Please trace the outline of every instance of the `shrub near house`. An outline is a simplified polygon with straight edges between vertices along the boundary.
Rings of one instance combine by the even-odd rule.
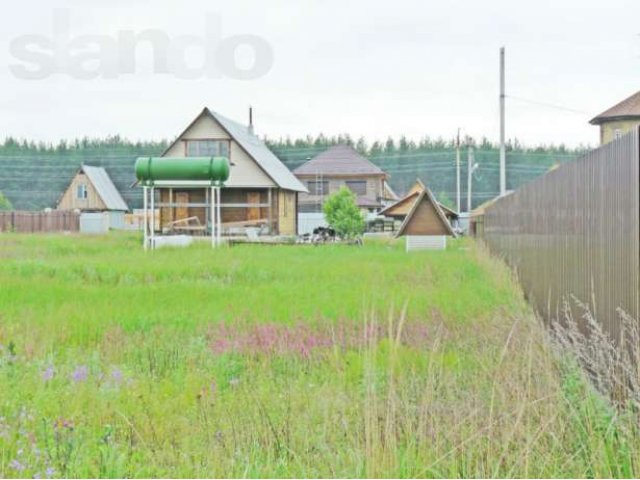
[[[342,188],[328,197],[323,207],[323,210],[328,223],[336,232],[341,238],[352,238],[360,234],[364,231],[365,223],[361,212],[356,203],[356,195],[346,187]]]

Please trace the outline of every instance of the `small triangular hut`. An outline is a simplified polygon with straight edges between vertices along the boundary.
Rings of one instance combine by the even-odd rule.
[[[417,178],[416,182],[403,197],[380,211],[378,215],[383,215],[387,217],[391,217],[400,220],[404,220],[411,209],[420,193],[427,188],[421,180]],[[439,202],[437,202],[449,222],[453,224],[459,217],[458,213]]]
[[[396,234],[396,238],[406,236],[406,251],[422,250],[429,249],[446,249],[446,240],[448,236],[457,237],[439,204],[429,189],[425,187],[419,194],[405,218],[399,230]]]

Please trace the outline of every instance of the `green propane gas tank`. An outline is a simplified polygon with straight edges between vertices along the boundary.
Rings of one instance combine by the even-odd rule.
[[[230,166],[228,158],[224,157],[139,157],[135,164],[135,174],[139,182],[144,185],[152,185],[157,181],[208,181],[212,183],[221,184],[229,178]]]

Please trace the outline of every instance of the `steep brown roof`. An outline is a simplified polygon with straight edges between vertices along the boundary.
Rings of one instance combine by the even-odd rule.
[[[407,215],[413,205],[413,204],[419,195],[420,192],[414,192],[407,195],[401,199],[392,204],[387,206],[381,210],[378,214],[392,217],[396,216],[403,217]]]
[[[419,195],[395,236],[396,238],[407,235],[447,235],[457,237],[440,206],[429,189],[425,188]]]
[[[406,195],[392,204],[382,209],[378,214],[393,217],[405,217],[413,204],[419,195],[423,191],[427,188],[422,181],[418,178]],[[459,214],[452,209],[439,202],[437,202],[447,217],[458,218]]]
[[[386,175],[386,173],[363,156],[350,146],[346,145],[337,145],[327,149],[293,171],[294,175],[315,175],[319,174],[326,175]]]
[[[600,124],[606,121],[615,120],[636,119],[640,119],[640,91],[636,92],[636,93],[595,117],[590,122],[591,124],[596,125]]]

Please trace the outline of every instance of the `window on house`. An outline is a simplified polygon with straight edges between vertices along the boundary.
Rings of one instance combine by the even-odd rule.
[[[303,203],[298,205],[298,212],[301,213],[321,213],[322,211],[322,206],[318,203],[313,203],[305,204]]]
[[[186,156],[202,156],[206,157],[211,156],[220,156],[229,158],[229,148],[230,142],[227,140],[186,140]]]
[[[76,197],[79,199],[86,199],[88,195],[87,189],[85,184],[79,184],[77,187],[76,193]]]
[[[616,139],[616,140],[622,137],[622,130],[620,129],[615,129],[614,132],[614,139]]]
[[[328,194],[328,181],[308,181],[307,186],[310,195],[324,195]]]
[[[367,183],[366,181],[358,180],[354,180],[352,181],[347,181],[345,182],[347,187],[353,192],[357,195],[366,195],[367,191]]]

